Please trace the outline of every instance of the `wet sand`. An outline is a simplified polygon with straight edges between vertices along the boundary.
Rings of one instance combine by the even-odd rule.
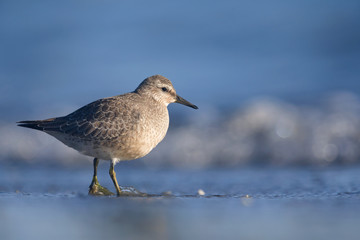
[[[121,238],[136,239],[325,239],[358,239],[360,232],[360,167],[304,168],[251,168],[199,170],[155,170],[122,166],[117,167],[119,185],[133,186],[141,191],[156,195],[152,197],[93,197],[87,195],[87,188],[91,180],[91,168],[79,169],[61,169],[41,167],[4,167],[0,168],[0,239],[117,239]],[[99,180],[103,185],[113,190],[107,171],[107,164],[100,165]]]

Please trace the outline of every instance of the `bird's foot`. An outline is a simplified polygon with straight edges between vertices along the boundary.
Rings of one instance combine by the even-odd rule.
[[[97,179],[93,179],[93,180],[90,186],[89,185],[89,190],[88,194],[90,195],[99,196],[108,196],[115,195],[115,194],[106,188],[100,185]]]

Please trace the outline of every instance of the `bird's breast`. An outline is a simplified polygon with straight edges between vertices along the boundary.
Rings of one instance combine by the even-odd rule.
[[[118,139],[117,150],[114,157],[124,160],[130,160],[139,158],[145,156],[163,140],[167,132],[169,125],[169,117],[168,113],[167,108],[162,109],[155,109],[151,111],[140,113],[139,123],[135,125],[131,131],[129,131],[126,138],[122,137]]]

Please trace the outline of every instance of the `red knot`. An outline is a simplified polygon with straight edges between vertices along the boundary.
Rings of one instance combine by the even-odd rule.
[[[100,185],[97,179],[97,170],[99,159],[110,161],[110,166],[109,173],[117,192],[117,195],[126,195],[118,185],[114,168],[115,164],[121,161],[138,159],[148,154],[158,143],[162,141],[166,134],[169,126],[169,116],[167,106],[171,103],[179,103],[197,109],[199,108],[176,94],[176,92],[170,80],[160,75],[155,75],[147,78],[132,92],[107,98],[100,99],[82,107],[74,112],[66,116],[34,121],[22,121],[18,122],[18,126],[30,128],[42,131],[56,138],[68,146],[78,151],[83,154],[94,157],[94,175],[90,186],[89,194],[98,195],[108,195],[113,193]]]

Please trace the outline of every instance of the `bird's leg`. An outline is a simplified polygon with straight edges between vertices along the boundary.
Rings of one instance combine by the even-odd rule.
[[[110,164],[109,174],[113,182],[117,192],[117,196],[121,196],[138,197],[146,197],[151,195],[144,193],[143,193],[139,191],[132,187],[121,187],[119,186],[116,178],[116,174],[114,170],[114,167],[116,163],[116,161],[112,160]]]
[[[119,186],[116,178],[116,174],[114,170],[115,163],[113,162],[115,161],[111,161],[110,165],[109,174],[113,182],[117,192],[117,195],[120,196],[122,192]]]
[[[97,168],[99,163],[99,159],[98,158],[94,158],[93,162],[94,172],[92,181],[89,187],[89,194],[92,195],[114,195],[114,193],[113,193],[106,188],[101,186],[98,181],[97,176]]]
[[[99,184],[97,178],[97,170],[99,162],[99,159],[98,158],[94,158],[93,163],[94,172],[92,182],[90,186],[90,187],[95,184]]]

